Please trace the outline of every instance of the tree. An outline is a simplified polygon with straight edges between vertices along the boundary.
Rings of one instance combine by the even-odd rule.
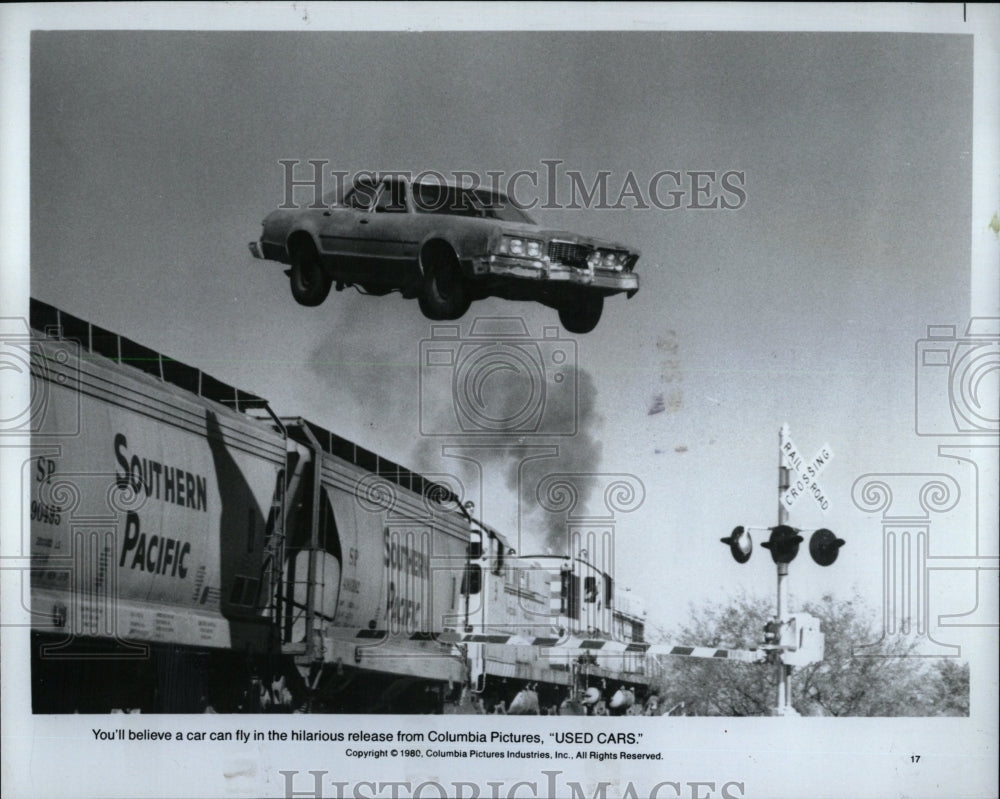
[[[929,660],[918,656],[917,639],[882,635],[876,614],[858,595],[846,600],[824,595],[820,601],[806,604],[799,609],[818,617],[826,640],[824,661],[792,671],[792,698],[795,709],[803,715],[860,716],[968,715],[968,669],[948,659]],[[666,708],[682,703],[688,715],[767,716],[776,703],[776,673],[772,665],[666,657],[659,691]],[[762,641],[764,624],[773,616],[773,600],[743,594],[730,607],[691,609],[687,621],[669,636],[670,643],[740,649],[756,648]]]
[[[934,705],[939,711],[940,715],[951,716],[969,716],[970,708],[969,694],[970,690],[970,672],[968,663],[960,663],[952,658],[938,660],[934,667],[937,673],[935,687]]]
[[[765,715],[774,704],[773,669],[754,664],[670,657],[662,660],[664,671],[659,688],[663,706],[668,708],[683,703],[683,712],[688,715],[756,716]],[[699,611],[690,610],[687,623],[668,636],[670,643],[725,648],[750,649],[760,643],[763,626],[771,611],[765,599],[743,596],[734,604],[723,608],[708,606]]]

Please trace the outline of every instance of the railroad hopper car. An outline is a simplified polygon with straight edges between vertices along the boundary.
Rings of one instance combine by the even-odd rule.
[[[469,676],[463,650],[438,640],[444,624],[462,612],[461,584],[469,554],[469,520],[450,489],[364,449],[302,418],[282,420],[305,461],[302,496],[291,497],[287,531],[284,613],[284,651],[295,650],[305,670],[317,710],[339,711],[436,712],[446,700],[457,699]],[[318,463],[320,480],[314,480]]]
[[[300,419],[279,420],[262,398],[227,385],[198,370],[40,302],[31,301],[32,457],[23,466],[22,480],[31,486],[32,701],[35,712],[107,712],[113,709],[170,712],[259,710],[309,701],[330,710],[423,712],[441,705],[445,693],[468,677],[461,649],[435,641],[442,617],[458,608],[458,588],[468,550],[468,522],[446,489]]]

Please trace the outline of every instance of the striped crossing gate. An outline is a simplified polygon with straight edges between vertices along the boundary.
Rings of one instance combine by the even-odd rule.
[[[600,654],[633,653],[656,657],[665,656],[678,656],[751,663],[763,662],[766,658],[766,652],[762,650],[749,650],[669,644],[652,644],[641,642],[628,642],[571,636],[522,636],[517,634],[497,631],[489,633],[442,633],[435,636],[438,642],[444,644],[484,644],[517,647],[538,647],[562,650],[576,650]],[[361,630],[354,634],[355,640],[373,642],[390,637],[385,630]],[[350,635],[350,630],[344,630],[345,634]]]

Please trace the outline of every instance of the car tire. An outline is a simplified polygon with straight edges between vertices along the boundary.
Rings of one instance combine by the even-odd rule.
[[[418,298],[420,308],[425,317],[434,321],[458,319],[465,314],[471,304],[471,296],[461,272],[461,268],[456,256],[451,252],[438,251],[429,257],[425,255],[422,290]]]
[[[301,244],[292,251],[290,281],[291,291],[295,301],[304,306],[311,307],[320,305],[328,296],[331,286],[331,280],[323,271],[315,248],[311,243]]]
[[[604,296],[587,293],[573,298],[573,301],[563,304],[559,309],[559,318],[562,325],[568,332],[578,334],[586,334],[595,329],[602,315],[604,300]]]

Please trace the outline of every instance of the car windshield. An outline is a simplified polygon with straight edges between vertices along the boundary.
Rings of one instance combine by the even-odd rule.
[[[413,197],[416,210],[421,213],[425,213],[464,216],[534,224],[531,217],[505,196],[501,194],[478,189],[474,190],[432,183],[414,183],[413,188]]]
[[[476,190],[474,194],[478,204],[486,217],[503,221],[520,222],[531,224],[535,224],[533,219],[519,206],[504,195],[497,193],[491,193],[484,190]]]

